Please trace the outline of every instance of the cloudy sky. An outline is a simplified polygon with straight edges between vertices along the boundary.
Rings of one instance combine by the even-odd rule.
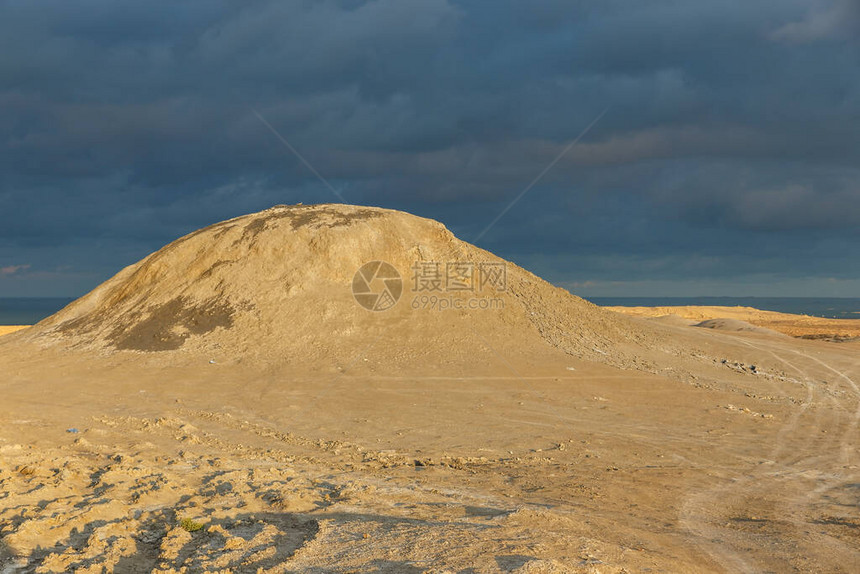
[[[0,296],[79,295],[167,242],[206,224],[283,203],[337,201],[337,196],[270,131],[267,121],[350,203],[392,207],[440,220],[457,234],[584,296],[685,296],[718,295],[860,296],[860,0],[593,0],[412,0],[78,1],[0,0]],[[558,157],[558,162],[484,235],[482,231]],[[592,123],[577,145],[561,154]]]

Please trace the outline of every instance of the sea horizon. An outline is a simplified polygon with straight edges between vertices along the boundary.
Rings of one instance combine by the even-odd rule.
[[[33,325],[57,312],[76,299],[75,297],[0,297],[0,325]]]
[[[792,314],[841,319],[860,319],[860,298],[831,297],[738,297],[703,296],[699,297],[583,297],[587,300],[600,306],[635,306],[652,307],[675,306],[724,306],[728,307],[741,306]],[[32,325],[48,317],[74,301],[76,297],[0,297],[0,325]]]

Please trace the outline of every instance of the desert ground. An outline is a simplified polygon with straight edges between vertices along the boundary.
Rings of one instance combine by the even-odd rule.
[[[0,325],[0,336],[12,333],[16,331],[24,329],[28,327],[27,325]]]
[[[699,327],[680,317],[634,317],[597,307],[456,238],[436,222],[389,210],[330,205],[280,206],[202,229],[154,253],[39,325],[0,336],[0,572],[457,572],[461,573],[856,572],[860,566],[860,459],[856,451],[860,413],[860,342],[799,339],[769,328],[744,329],[731,322]],[[495,294],[505,305],[494,309],[428,309],[415,305],[409,271],[416,261],[455,261],[506,266],[506,281]],[[404,276],[403,295],[395,307],[374,313],[359,306],[352,293],[356,269],[371,260],[389,261]]]
[[[746,323],[792,336],[813,339],[836,340],[860,338],[860,320],[827,318],[783,313],[756,309],[749,307],[701,306],[681,306],[679,307],[605,307],[605,309],[639,317],[655,317],[678,318],[688,320],[693,324],[710,320],[718,320]],[[732,323],[735,329],[745,329],[744,324]]]

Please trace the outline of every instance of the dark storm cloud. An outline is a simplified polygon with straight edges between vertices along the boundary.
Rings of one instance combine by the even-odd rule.
[[[860,215],[860,69],[860,4],[856,0],[717,2],[544,0],[533,2],[424,0],[192,2],[22,1],[0,1],[0,267],[17,270],[0,276],[0,294],[33,289],[81,290],[179,235],[207,223],[278,203],[334,201],[334,196],[254,116],[256,108],[351,202],[378,204],[441,219],[466,240],[472,239],[608,105],[612,109],[480,243],[559,281],[580,285],[665,278],[747,284],[755,277],[793,281],[804,288],[813,279],[857,280]]]

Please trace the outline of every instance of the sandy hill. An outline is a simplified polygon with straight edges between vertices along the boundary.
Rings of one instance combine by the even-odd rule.
[[[324,369],[344,368],[342,357],[354,356],[363,348],[375,344],[388,368],[429,362],[437,366],[475,361],[476,352],[486,356],[488,346],[501,353],[528,353],[548,346],[578,357],[619,364],[629,360],[623,346],[642,338],[649,326],[603,310],[486,251],[458,239],[440,223],[393,210],[330,204],[310,206],[279,206],[212,225],[177,240],[121,272],[84,297],[19,336],[46,345],[115,352],[157,354],[171,361],[201,355],[219,361],[312,366]],[[358,268],[377,260],[391,263],[401,278],[399,303],[386,311],[369,311],[358,304],[353,289]],[[448,263],[474,275],[461,291],[447,288]],[[430,279],[437,263],[442,288],[418,290],[416,282]],[[384,278],[367,278],[377,282],[360,287],[378,294],[385,286]],[[504,274],[481,286],[483,270]],[[440,299],[464,309],[439,311]],[[464,308],[473,300],[491,309]]]
[[[695,324],[696,327],[706,328],[734,332],[754,332],[779,336],[783,335],[777,331],[757,326],[748,322],[736,319],[729,319],[717,318],[715,319],[709,319]]]

